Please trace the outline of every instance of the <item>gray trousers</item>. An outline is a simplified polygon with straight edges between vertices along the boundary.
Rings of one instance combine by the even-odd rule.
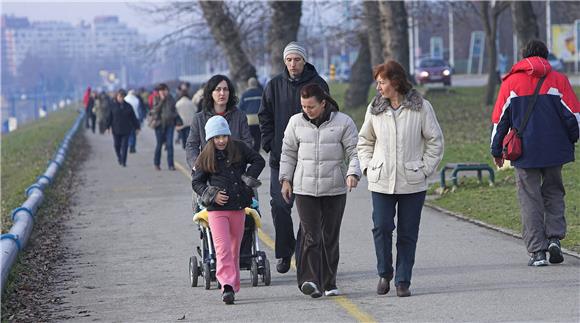
[[[565,190],[562,182],[561,165],[560,166],[541,168],[515,168],[517,191],[521,211],[522,231],[523,239],[526,245],[528,252],[532,253],[538,251],[547,250],[549,238],[554,238],[563,239],[566,233],[565,204],[564,200]]]

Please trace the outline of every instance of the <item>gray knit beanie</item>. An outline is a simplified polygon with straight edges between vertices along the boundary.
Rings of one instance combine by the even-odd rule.
[[[301,55],[305,62],[307,60],[306,51],[304,47],[298,43],[294,41],[292,41],[284,48],[283,55],[283,59],[285,59],[287,55],[292,54],[296,54]]]

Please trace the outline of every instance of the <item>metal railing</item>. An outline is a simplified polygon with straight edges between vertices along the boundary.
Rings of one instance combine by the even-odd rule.
[[[24,249],[31,234],[37,210],[42,203],[44,196],[44,191],[53,181],[58,171],[62,166],[65,160],[69,145],[74,135],[83,121],[85,113],[84,109],[80,114],[71,128],[66,134],[52,160],[49,161],[46,171],[38,177],[36,182],[29,186],[25,191],[27,199],[22,205],[12,211],[12,218],[13,224],[8,233],[2,234],[0,237],[1,260],[0,258],[1,274],[0,291],[4,290],[5,284],[12,267],[20,251]]]

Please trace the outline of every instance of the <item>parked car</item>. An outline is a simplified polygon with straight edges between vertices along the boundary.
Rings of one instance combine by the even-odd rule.
[[[415,70],[415,78],[417,83],[421,85],[428,83],[442,83],[446,86],[450,86],[451,82],[452,68],[448,63],[441,59],[437,59],[427,58],[428,59],[423,59],[419,62],[418,66]]]
[[[564,64],[562,60],[562,59],[557,58],[556,56],[551,53],[549,53],[548,56],[548,61],[550,64],[553,70],[560,72],[563,72],[564,70]]]

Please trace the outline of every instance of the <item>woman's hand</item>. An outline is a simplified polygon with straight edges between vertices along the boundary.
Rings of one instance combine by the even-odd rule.
[[[226,194],[226,192],[224,191],[219,191],[216,195],[214,202],[219,205],[222,206],[226,204],[229,198]]]
[[[358,184],[358,180],[359,181],[357,177],[353,175],[348,175],[346,179],[346,184],[349,189],[349,193],[352,189],[352,188],[356,188]]]
[[[291,184],[287,181],[283,181],[282,184],[281,192],[282,196],[288,205],[289,204],[291,203],[292,192],[292,188]]]

